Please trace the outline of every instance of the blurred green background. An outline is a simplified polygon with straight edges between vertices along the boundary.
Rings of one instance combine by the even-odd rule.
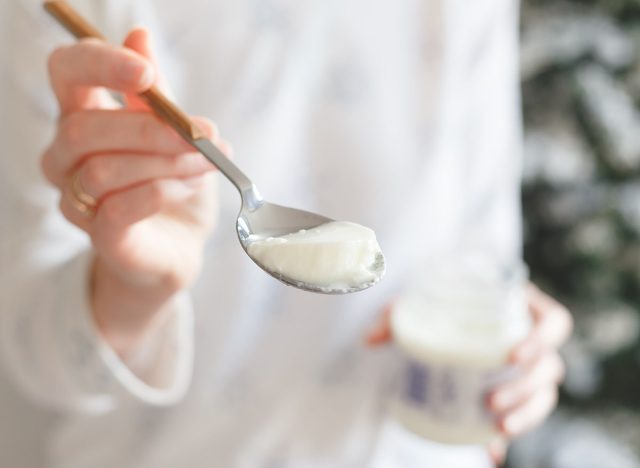
[[[525,255],[535,282],[564,302],[576,317],[576,332],[564,352],[568,367],[560,408],[544,427],[514,444],[507,464],[513,468],[640,468],[640,221],[640,0],[590,0],[576,1],[524,0],[522,7],[522,73],[525,128],[525,170],[523,196],[525,223]]]

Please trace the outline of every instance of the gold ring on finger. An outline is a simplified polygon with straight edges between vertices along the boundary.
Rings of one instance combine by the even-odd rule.
[[[78,171],[71,176],[70,191],[70,200],[74,207],[83,215],[87,217],[92,217],[95,213],[98,203],[97,199],[89,194],[83,186],[80,180]]]

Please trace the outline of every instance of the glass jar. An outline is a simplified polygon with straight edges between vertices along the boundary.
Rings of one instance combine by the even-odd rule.
[[[506,264],[483,254],[469,254],[433,261],[395,305],[390,320],[395,341],[406,358],[393,411],[399,422],[413,432],[436,442],[459,444],[484,444],[498,436],[495,418],[486,405],[487,393],[498,384],[514,377],[518,370],[508,364],[508,356],[514,346],[526,337],[531,327],[526,298],[527,269],[521,261]]]

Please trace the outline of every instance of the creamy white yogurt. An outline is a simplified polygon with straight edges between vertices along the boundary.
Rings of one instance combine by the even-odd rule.
[[[308,230],[303,230],[283,236],[253,241],[247,249],[250,256],[270,271],[292,280],[314,285],[328,289],[346,289],[377,281],[382,273],[374,268],[377,259],[382,253],[373,230],[351,222],[330,222]]]

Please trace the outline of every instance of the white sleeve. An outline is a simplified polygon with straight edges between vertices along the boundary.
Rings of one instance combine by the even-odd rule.
[[[173,299],[171,318],[136,353],[124,362],[101,338],[91,318],[87,292],[91,255],[87,251],[49,270],[27,275],[18,280],[7,279],[4,284],[10,286],[11,291],[3,291],[2,315],[0,323],[2,354],[6,367],[21,389],[36,401],[58,409],[97,412],[108,411],[122,399],[136,398],[150,404],[169,404],[179,400],[184,393],[190,380],[193,350],[192,323],[192,310],[186,293]]]
[[[87,296],[91,250],[86,236],[63,219],[57,207],[57,194],[44,180],[40,172],[39,157],[55,129],[57,107],[47,82],[46,63],[48,54],[56,45],[70,42],[70,37],[43,13],[40,0],[9,2],[0,1],[2,12],[0,19],[0,176],[0,355],[10,376],[24,392],[40,402],[62,409],[105,411],[127,398],[136,398],[152,404],[168,404],[179,399],[189,384],[192,362],[192,310],[186,293],[174,299],[171,320],[135,355],[123,362],[101,338],[94,326]]]

